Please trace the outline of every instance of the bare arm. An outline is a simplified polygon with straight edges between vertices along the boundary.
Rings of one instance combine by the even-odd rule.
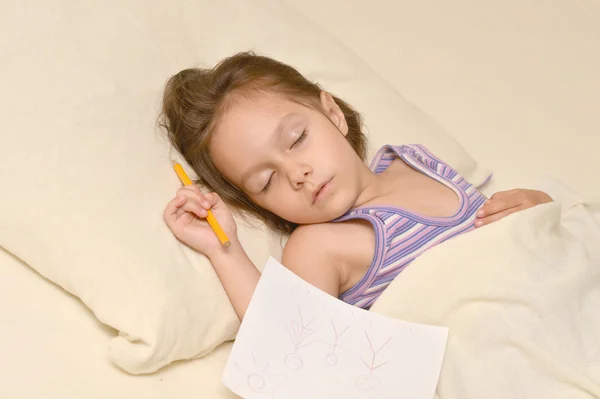
[[[260,273],[248,257],[237,238],[237,227],[230,211],[221,199],[214,193],[204,194],[197,186],[193,185],[180,188],[176,197],[167,204],[164,213],[164,218],[168,226],[176,237],[184,243],[207,256],[210,260],[240,320],[243,318],[255,288],[260,278]],[[231,246],[227,249],[220,243],[212,229],[206,221],[207,209],[211,209],[231,240]]]
[[[260,278],[260,273],[247,255],[237,237],[237,228],[230,210],[215,193],[204,194],[197,186],[187,186],[179,189],[176,197],[167,204],[164,211],[164,218],[168,226],[177,238],[189,246],[208,256],[218,276],[239,319],[243,320],[252,296]],[[283,256],[283,264],[302,278],[324,291],[336,297],[339,295],[341,270],[336,261],[340,256],[330,256],[334,253],[332,243],[336,242],[335,235],[331,236],[331,230],[318,225],[298,227],[288,241]],[[212,209],[232,241],[230,248],[224,248],[206,221],[207,209]]]
[[[316,227],[304,226],[297,229],[288,241],[283,253],[282,264],[303,279],[323,291],[337,298],[339,294],[341,270],[332,251],[324,242],[331,242],[331,240],[324,240]],[[252,296],[260,278],[260,272],[247,256],[240,243],[236,240],[230,248],[221,250],[211,256],[211,262],[240,320],[244,317]]]
[[[261,275],[259,271],[249,258],[241,245],[236,239],[227,250],[221,251],[211,257],[211,263],[218,276],[239,319],[242,321],[244,316]]]
[[[323,291],[337,298],[339,296],[341,283],[341,268],[339,264],[339,257],[335,256],[334,246],[331,245],[332,241],[323,236],[321,226],[300,226],[292,235],[287,243],[283,253],[282,262],[287,268],[309,283]]]

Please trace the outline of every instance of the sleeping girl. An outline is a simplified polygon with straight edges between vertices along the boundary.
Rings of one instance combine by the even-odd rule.
[[[369,166],[364,163],[367,146],[359,113],[347,103],[307,79],[294,68],[270,58],[248,53],[239,53],[223,60],[211,69],[185,69],[173,76],[166,85],[163,102],[163,124],[172,143],[198,175],[209,193],[205,194],[196,185],[180,188],[164,210],[164,220],[178,239],[209,258],[239,318],[243,318],[260,275],[237,238],[237,230],[232,211],[257,217],[269,227],[289,237],[283,252],[282,264],[316,287],[352,305],[368,309],[396,276],[425,251],[447,240],[498,220],[511,214],[552,200],[545,192],[519,189],[495,193],[489,200],[447,164],[422,145],[390,143],[379,150]],[[210,208],[233,243],[228,249],[222,246],[205,219]]]

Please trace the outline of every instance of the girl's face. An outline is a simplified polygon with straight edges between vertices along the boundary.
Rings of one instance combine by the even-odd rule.
[[[288,221],[299,224],[308,224],[326,222],[339,217],[353,207],[368,180],[370,171],[345,139],[348,129],[343,113],[329,94],[322,91],[320,101],[324,113],[286,99],[278,94],[267,94],[243,100],[234,101],[221,119],[211,141],[211,154],[218,169],[226,178],[244,192],[254,203]]]

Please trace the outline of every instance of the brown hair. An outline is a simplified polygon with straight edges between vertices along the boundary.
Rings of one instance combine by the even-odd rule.
[[[292,67],[268,57],[256,55],[252,52],[243,52],[224,59],[211,69],[192,68],[183,70],[170,78],[165,86],[160,124],[168,133],[169,140],[194,170],[200,178],[197,182],[220,195],[224,202],[243,214],[257,217],[266,223],[270,228],[285,234],[291,233],[296,225],[256,205],[240,190],[228,181],[217,169],[211,159],[209,148],[211,136],[220,118],[235,97],[270,91],[284,95],[291,100],[311,107],[322,112],[319,99],[322,90],[319,85],[308,80]],[[363,161],[366,154],[366,140],[362,130],[362,120],[360,114],[344,101],[334,96],[335,101],[343,112],[348,126],[347,140]]]

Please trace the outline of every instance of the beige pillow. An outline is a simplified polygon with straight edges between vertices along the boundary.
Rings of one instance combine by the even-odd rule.
[[[77,1],[39,1],[35,8],[17,4],[1,13],[0,35],[3,39],[0,88],[0,105],[5,112],[0,142],[0,245],[26,262],[37,271],[83,301],[101,321],[120,332],[109,344],[109,356],[118,366],[132,373],[149,373],[173,361],[201,356],[235,335],[239,323],[207,258],[177,242],[163,222],[161,212],[180,184],[169,163],[173,153],[155,123],[165,80],[181,69],[196,65],[207,66],[237,51],[252,49],[288,62],[361,110],[371,133],[371,155],[383,143],[423,143],[476,184],[488,176],[448,133],[410,104],[368,68],[366,64],[316,26],[276,1],[263,0],[179,1],[149,1],[95,2],[93,8]],[[275,247],[268,232],[241,227],[240,234],[247,251],[260,268]]]

